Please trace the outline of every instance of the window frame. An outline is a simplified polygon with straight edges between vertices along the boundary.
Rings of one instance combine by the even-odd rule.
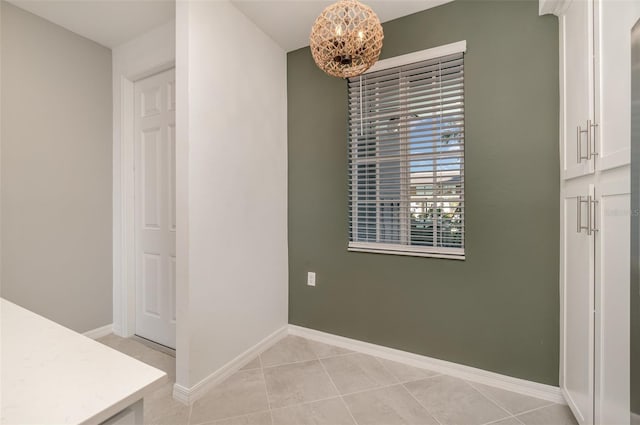
[[[353,242],[350,235],[347,250],[353,252],[360,252],[449,259],[466,260],[466,243],[462,247],[458,248],[404,244],[396,244],[381,242]],[[423,61],[460,53],[466,53],[466,40],[453,43],[378,61],[364,75],[391,68],[403,66]],[[407,240],[410,244],[410,237],[407,233],[405,228],[410,216],[407,207],[400,205],[400,240]],[[351,233],[357,224],[357,211],[358,197],[351,197],[350,204],[349,224]],[[405,161],[409,144],[404,142],[400,144],[401,155],[401,164]],[[402,200],[410,198],[404,176],[401,184]],[[376,173],[378,173],[380,162],[385,161],[377,154],[375,158],[370,158],[371,163],[376,165]],[[376,209],[376,232],[380,232],[380,212]],[[380,202],[380,192],[378,184],[378,177],[376,177],[376,201]],[[350,189],[355,179],[352,170],[349,181]],[[353,144],[349,141],[349,151],[357,149],[357,145]],[[408,138],[407,134],[402,134],[400,139],[404,141]],[[466,218],[463,213],[463,229],[465,229]],[[406,174],[406,168],[401,166],[401,172]],[[400,131],[406,133],[409,131],[405,128]],[[463,200],[465,196],[464,188],[462,192]],[[466,241],[466,231],[463,237]],[[400,109],[404,107],[401,102]],[[434,173],[439,172],[435,168]]]

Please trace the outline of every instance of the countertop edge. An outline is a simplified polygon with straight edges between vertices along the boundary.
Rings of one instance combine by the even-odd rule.
[[[98,425],[102,423],[120,412],[159,388],[168,381],[168,376],[165,372],[164,376],[163,376],[123,399],[104,410],[80,423],[82,425]]]

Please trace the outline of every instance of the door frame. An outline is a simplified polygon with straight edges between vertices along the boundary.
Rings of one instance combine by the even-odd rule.
[[[158,35],[150,38],[145,35],[113,50],[113,202],[113,331],[117,336],[128,337],[135,334],[135,253],[134,166],[135,162],[134,151],[135,132],[134,121],[134,82],[175,67],[175,23],[165,27],[159,28],[149,35]]]

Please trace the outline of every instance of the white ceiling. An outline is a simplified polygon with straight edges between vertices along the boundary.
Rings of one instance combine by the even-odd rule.
[[[337,0],[231,0],[243,13],[283,48],[288,52],[308,45],[310,30],[317,17],[325,7]],[[365,4],[369,5],[376,13],[381,21],[384,22],[421,11],[452,1],[453,0],[362,0]]]
[[[109,48],[115,47],[175,18],[175,0],[25,0],[6,0],[17,6]]]
[[[175,0],[6,0],[17,6],[109,48],[115,47],[158,26],[167,22],[175,17]],[[316,18],[324,8],[336,0],[231,0],[233,4],[286,51],[294,50],[308,45],[309,32]],[[446,3],[454,0],[365,0],[365,3],[372,7],[382,22],[388,21]]]

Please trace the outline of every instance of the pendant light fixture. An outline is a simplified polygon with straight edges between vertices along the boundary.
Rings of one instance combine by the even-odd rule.
[[[383,30],[378,17],[372,9],[356,0],[341,0],[327,7],[318,17],[313,25],[310,37],[310,49],[315,62],[324,72],[334,77],[347,78],[360,75],[370,68],[378,59],[382,48]]]

